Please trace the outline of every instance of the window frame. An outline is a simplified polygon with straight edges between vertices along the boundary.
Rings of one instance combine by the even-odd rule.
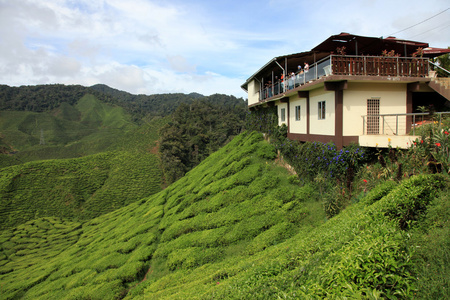
[[[280,118],[281,122],[286,122],[286,108],[280,108],[280,114],[281,114]]]
[[[297,105],[296,107],[295,105],[295,121],[301,121],[301,105]]]
[[[318,120],[325,120],[326,118],[326,101],[324,100],[318,102]]]

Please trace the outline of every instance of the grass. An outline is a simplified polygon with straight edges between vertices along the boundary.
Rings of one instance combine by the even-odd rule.
[[[414,176],[396,185],[387,185],[366,195],[331,219],[326,218],[319,192],[312,184],[301,185],[273,160],[275,149],[262,140],[262,134],[246,132],[242,134],[165,190],[88,221],[73,224],[62,218],[40,218],[0,233],[0,280],[3,298],[57,299],[258,299],[395,298],[442,296],[437,284],[448,288],[448,263],[448,227],[447,216],[440,213],[448,210],[448,178],[438,175]],[[443,273],[442,277],[428,276],[424,281],[416,278],[424,268],[432,269],[433,274]],[[44,247],[42,235],[53,241]],[[419,251],[431,238],[435,241]],[[419,291],[426,287],[429,295]]]

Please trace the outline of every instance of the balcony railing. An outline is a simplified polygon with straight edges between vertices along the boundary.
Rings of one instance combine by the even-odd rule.
[[[397,114],[362,115],[363,121],[363,135],[408,135],[410,134],[415,135],[416,128],[428,123],[438,122],[439,127],[445,115],[450,115],[450,112],[437,112],[432,115],[429,113],[419,113]]]
[[[424,58],[396,57],[360,56],[348,56],[331,55],[310,66],[308,70],[293,75],[287,76],[285,80],[276,82],[265,87],[260,94],[260,101],[279,95],[283,94],[290,90],[328,75],[343,75],[366,76],[377,76],[410,77],[428,77],[429,65],[428,59]]]
[[[424,77],[428,75],[429,66],[428,65],[428,59],[424,58],[391,57],[365,56],[332,56],[332,72],[336,75],[348,75],[371,76],[418,77]]]

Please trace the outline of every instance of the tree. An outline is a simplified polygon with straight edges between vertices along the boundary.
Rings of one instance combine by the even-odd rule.
[[[449,53],[440,56],[435,59],[435,61],[440,67],[450,71],[450,53]],[[437,68],[437,75],[440,77],[449,77],[450,75],[450,74],[446,72],[439,68]],[[447,48],[450,49],[450,47]]]
[[[216,94],[190,103],[183,103],[178,106],[172,116],[172,122],[163,127],[160,131],[160,146],[159,151],[163,170],[168,183],[174,182],[199,163],[228,142],[236,135],[240,133],[243,127],[246,114],[247,103],[234,97]]]

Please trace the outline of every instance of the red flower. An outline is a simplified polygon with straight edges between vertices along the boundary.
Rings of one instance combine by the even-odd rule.
[[[367,183],[367,180],[366,179],[362,180],[365,182],[363,183]]]
[[[422,139],[420,143],[423,144],[423,140]]]
[[[415,143],[414,141],[414,145],[417,145],[416,141]]]
[[[436,143],[436,146],[439,147],[442,145],[440,143]]]
[[[449,135],[449,132],[448,131],[444,131],[444,134]]]

